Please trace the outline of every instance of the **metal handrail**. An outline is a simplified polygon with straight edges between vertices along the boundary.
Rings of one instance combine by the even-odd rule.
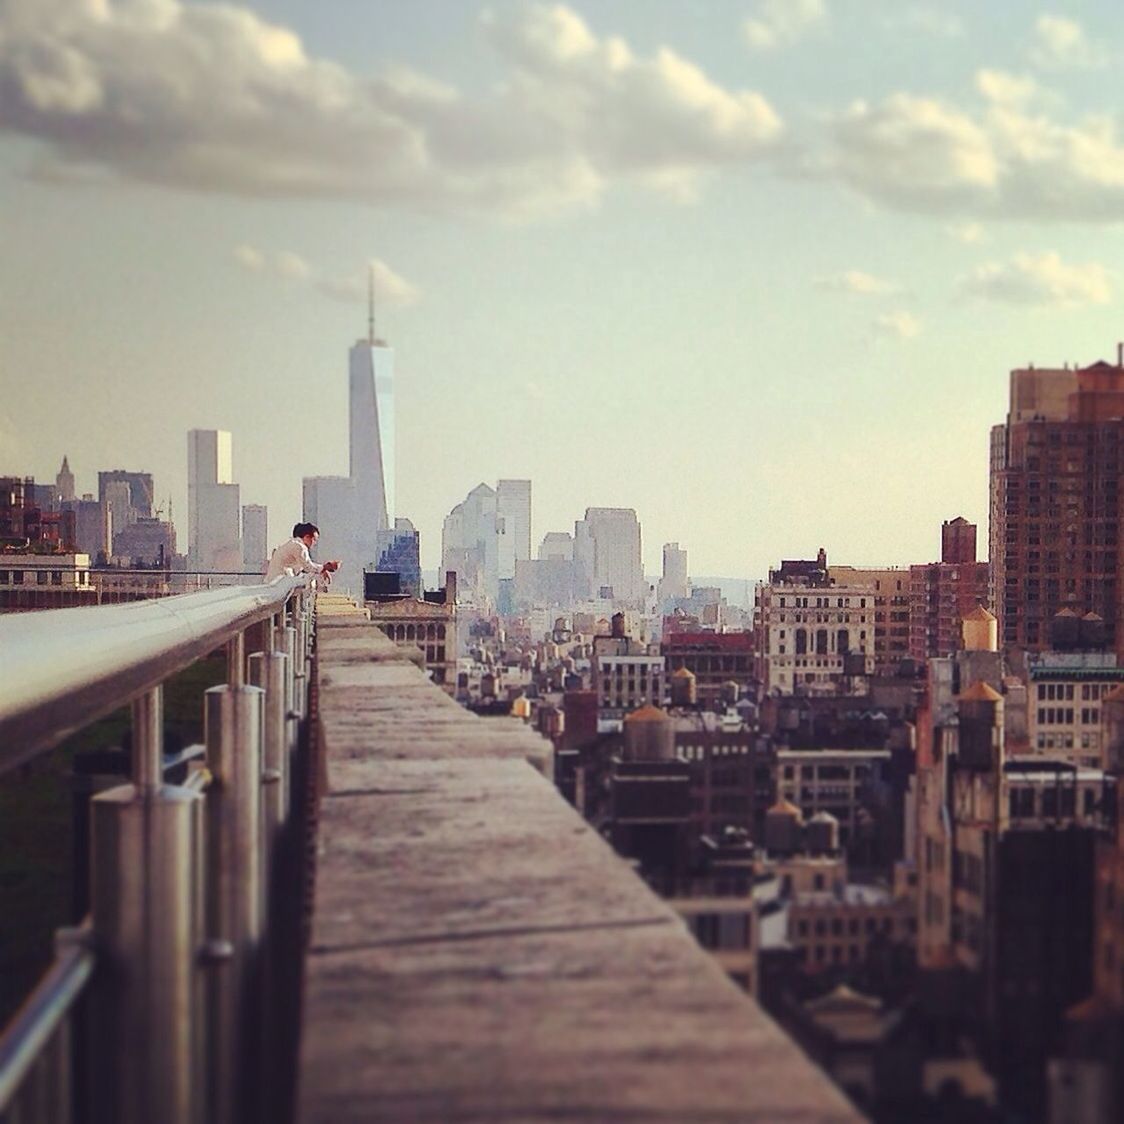
[[[281,612],[292,593],[307,586],[307,576],[282,577],[267,585],[243,586],[121,605],[83,607],[0,617],[0,774],[57,744],[60,740],[151,689],[259,621]]]
[[[5,1112],[53,1035],[61,1026],[92,975],[95,965],[95,954],[82,943],[74,942],[61,949],[53,964],[26,1000],[18,1013],[0,1036],[0,1113]]]

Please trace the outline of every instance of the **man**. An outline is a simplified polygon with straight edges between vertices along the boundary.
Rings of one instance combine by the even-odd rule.
[[[311,560],[310,551],[319,539],[319,529],[312,523],[302,522],[294,525],[291,539],[277,547],[272,554],[264,579],[268,583],[285,574],[311,573],[322,575],[325,587],[329,582],[331,573],[339,569],[340,561],[334,560],[318,563]]]

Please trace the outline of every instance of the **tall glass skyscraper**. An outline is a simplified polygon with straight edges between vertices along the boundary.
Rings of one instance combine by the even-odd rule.
[[[363,570],[376,568],[385,537],[395,524],[395,439],[393,350],[375,334],[373,275],[368,336],[354,343],[349,352],[349,476],[304,478],[304,518],[320,526],[319,558],[340,558],[341,568],[336,580],[341,588],[361,597],[364,589]]]
[[[345,526],[322,527],[322,543],[330,538],[341,560],[341,585],[362,595],[364,567],[374,568],[379,556],[380,539],[394,524],[395,482],[394,478],[395,444],[393,373],[393,350],[374,335],[373,324],[368,338],[359,340],[349,351],[349,477],[352,514]],[[332,557],[322,549],[321,556]]]
[[[350,414],[350,476],[356,487],[360,528],[365,537],[369,534],[373,543],[376,533],[393,527],[394,511],[394,415],[393,352],[384,341],[373,338],[358,341],[350,350],[349,410]]]

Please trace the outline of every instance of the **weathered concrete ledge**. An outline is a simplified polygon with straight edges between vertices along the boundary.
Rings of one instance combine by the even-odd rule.
[[[312,940],[306,971],[298,1116],[299,1124],[521,1122],[543,1121],[816,1124],[861,1120],[842,1095],[694,943],[675,914],[657,898],[563,800],[546,777],[551,746],[513,719],[478,719],[453,703],[360,613],[325,601],[319,614],[317,675],[326,788],[321,805]]]

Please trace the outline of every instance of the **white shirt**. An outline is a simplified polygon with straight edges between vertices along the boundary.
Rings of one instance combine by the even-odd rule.
[[[291,576],[301,573],[321,573],[324,569],[323,565],[312,560],[307,546],[301,539],[293,538],[279,546],[273,551],[263,580],[268,583],[286,573]]]

